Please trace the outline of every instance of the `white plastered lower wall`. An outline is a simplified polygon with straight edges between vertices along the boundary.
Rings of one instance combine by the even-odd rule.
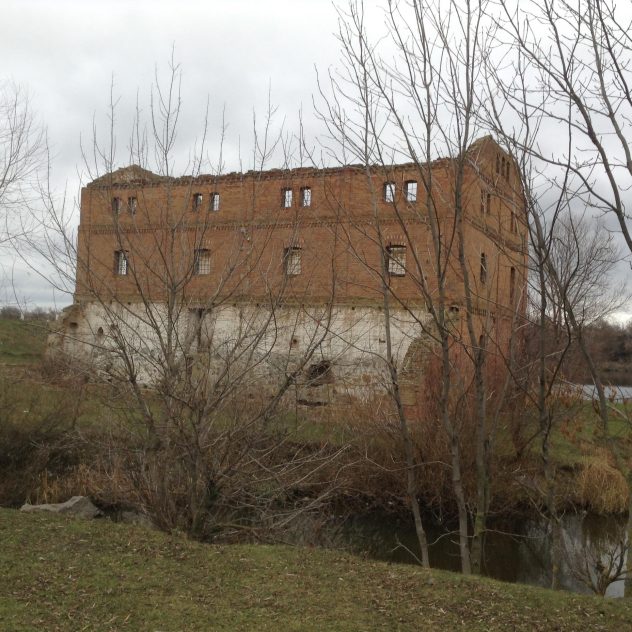
[[[170,314],[164,304],[103,304],[89,302],[72,306],[65,315],[62,330],[50,340],[51,348],[93,365],[100,370],[124,376],[133,371],[138,382],[149,384],[163,375],[167,356],[187,367],[202,367],[215,380],[239,379],[250,388],[264,389],[271,393],[291,374],[296,397],[304,403],[325,403],[331,399],[348,396],[366,400],[385,388],[389,379],[386,357],[386,336],[384,312],[378,306],[361,306],[285,305],[276,307],[243,303],[226,304],[207,309],[183,307]],[[413,341],[428,340],[428,315],[423,309],[391,310],[391,344],[396,366],[401,369],[406,365],[406,355]]]

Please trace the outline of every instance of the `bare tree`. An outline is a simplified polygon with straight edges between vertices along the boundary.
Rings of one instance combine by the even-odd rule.
[[[530,154],[524,151],[525,139],[517,142],[506,134],[496,118],[497,131],[521,166],[522,184],[529,218],[530,264],[528,346],[531,352],[526,354],[522,362],[512,367],[518,384],[537,413],[538,424],[520,448],[520,453],[534,440],[539,441],[544,483],[542,488],[536,485],[535,505],[544,504],[551,542],[551,588],[557,588],[564,555],[562,518],[559,508],[556,456],[552,451],[552,434],[559,431],[560,418],[570,415],[565,399],[579,399],[578,392],[567,391],[561,378],[572,347],[578,346],[595,382],[603,390],[598,369],[586,344],[585,327],[595,320],[611,312],[626,301],[626,295],[622,287],[604,290],[604,280],[609,278],[621,257],[611,236],[601,225],[592,223],[588,218],[577,216],[570,210],[577,201],[573,194],[572,179],[568,178],[560,189],[547,181],[549,176],[534,169]],[[601,420],[607,428],[607,416]],[[523,131],[528,134],[529,126],[525,125]],[[527,426],[530,415],[528,409],[526,414]],[[544,194],[536,195],[539,188]]]
[[[8,82],[1,82],[0,87],[0,206],[3,210],[4,232],[2,242],[6,241],[20,225],[12,222],[8,212],[19,212],[19,207],[33,195],[33,188],[37,183],[39,171],[43,164],[45,145],[45,137],[43,128],[34,115],[28,94],[24,88]]]
[[[58,351],[84,361],[85,378],[97,381],[106,395],[111,437],[91,476],[106,501],[135,505],[164,529],[180,528],[197,537],[225,536],[272,537],[299,516],[314,512],[333,491],[343,446],[298,443],[294,424],[285,423],[305,391],[316,392],[314,368],[336,316],[333,300],[337,284],[328,252],[319,252],[321,267],[332,271],[319,285],[301,265],[301,226],[296,205],[279,220],[277,207],[262,220],[260,197],[274,186],[263,175],[275,147],[282,151],[281,136],[273,137],[273,108],[269,108],[261,133],[255,129],[255,161],[252,172],[223,177],[205,161],[207,126],[204,121],[188,176],[176,177],[178,124],[181,116],[180,68],[172,63],[167,83],[155,82],[147,129],[138,116],[129,148],[134,165],[117,170],[115,98],[111,99],[109,138],[102,144],[95,139],[84,154],[91,182],[82,192],[82,211],[77,243],[68,231],[63,213],[51,199],[48,209],[46,241],[31,241],[63,274],[76,262],[75,304],[65,313]],[[294,185],[288,157],[281,172]],[[224,202],[231,193],[244,201],[244,206]],[[281,234],[286,245],[281,257],[276,239]],[[309,295],[318,286],[317,301]],[[221,215],[227,205],[232,215]]]
[[[499,18],[501,25],[499,40],[503,46],[501,56],[510,47],[517,52],[525,69],[523,88],[516,91],[508,90],[505,95],[522,102],[541,117],[540,133],[529,146],[530,153],[544,163],[570,170],[577,179],[577,195],[581,195],[587,206],[614,219],[628,247],[632,252],[625,193],[632,177],[632,162],[628,135],[629,117],[632,101],[629,88],[629,67],[632,51],[627,8],[607,0],[584,0],[576,3],[535,0],[515,6],[501,1]],[[555,143],[547,143],[545,134],[554,129]]]
[[[484,24],[484,6],[455,2],[444,4],[414,1],[405,3],[386,2],[384,9],[386,35],[379,44],[372,42],[366,27],[367,17],[362,3],[350,2],[347,12],[341,12],[340,29],[344,68],[329,75],[327,88],[320,82],[324,105],[320,113],[330,132],[328,150],[342,162],[359,161],[366,171],[375,210],[373,226],[361,229],[381,254],[381,263],[360,252],[355,253],[380,281],[386,311],[407,311],[417,322],[417,337],[433,341],[426,353],[436,356],[440,377],[437,392],[437,417],[448,440],[452,487],[459,519],[459,540],[463,573],[481,572],[482,543],[490,502],[490,469],[496,424],[488,408],[491,397],[487,380],[489,352],[502,343],[489,305],[497,279],[512,256],[519,267],[521,247],[512,245],[513,253],[501,252],[477,232],[480,222],[488,223],[486,208],[498,200],[498,219],[521,200],[503,181],[511,169],[509,157],[497,155],[485,141],[473,142],[482,132],[476,112],[481,87],[479,78],[489,27]],[[406,377],[387,351],[385,361],[391,368],[391,385],[405,445],[416,414],[399,405],[397,398]],[[405,273],[407,286],[398,283],[387,266],[394,242],[389,235],[395,225],[400,245],[406,252]],[[474,428],[475,462],[474,482],[463,480],[465,428]],[[425,466],[407,454],[409,472]],[[419,193],[409,194],[406,179],[419,185]],[[503,325],[512,321],[513,310],[501,313]],[[423,316],[411,308],[416,300],[424,305]],[[489,244],[474,255],[474,244]],[[473,501],[467,494],[466,486],[475,489]],[[418,540],[423,543],[423,529],[417,526]],[[457,412],[468,408],[467,421]],[[396,162],[408,162],[404,169],[394,167]],[[439,150],[447,159],[435,160]],[[382,192],[380,177],[387,180]]]

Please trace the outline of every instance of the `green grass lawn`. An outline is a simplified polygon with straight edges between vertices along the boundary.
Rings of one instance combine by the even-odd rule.
[[[35,363],[41,360],[45,348],[47,335],[49,331],[46,321],[27,321],[0,319],[0,364],[18,365]]]
[[[632,630],[632,601],[605,600],[417,568],[370,561],[335,551],[258,545],[206,545],[136,527],[102,521],[88,522],[58,516],[26,514],[0,509],[0,629],[9,631],[106,630],[172,631],[199,630],[316,630],[320,631],[375,630],[522,630],[529,631]]]

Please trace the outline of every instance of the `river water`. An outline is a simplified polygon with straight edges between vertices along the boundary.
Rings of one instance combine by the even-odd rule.
[[[620,563],[624,548],[626,519],[616,517],[607,517],[584,513],[571,513],[561,518],[561,544],[559,584],[561,588],[578,593],[590,594],[594,592],[590,586],[596,582],[599,576]],[[551,586],[551,548],[547,520],[520,520],[512,524],[495,525],[486,536],[484,551],[484,574],[497,579],[546,587]],[[400,518],[377,514],[357,516],[348,521],[341,530],[341,537],[354,552],[364,554],[371,558],[400,563],[418,563],[414,556],[420,557],[413,524]],[[427,529],[431,544],[429,554],[432,567],[455,571],[460,570],[457,534],[435,526]],[[620,597],[624,596],[624,582],[620,580],[609,585],[605,596]]]
[[[614,385],[614,386],[605,386],[605,394],[608,399],[617,402],[626,402],[632,400],[632,386],[622,386]],[[594,400],[598,399],[597,390],[593,384],[572,384],[564,386],[578,391],[583,399],[590,400]]]

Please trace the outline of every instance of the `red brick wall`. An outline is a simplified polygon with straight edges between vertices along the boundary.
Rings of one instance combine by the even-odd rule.
[[[227,297],[258,301],[283,293],[286,300],[305,302],[329,301],[333,295],[337,302],[381,302],[381,243],[406,245],[407,275],[389,279],[395,298],[406,303],[424,303],[418,282],[422,269],[434,296],[437,290],[435,254],[428,222],[427,203],[420,170],[411,164],[367,172],[359,166],[328,170],[303,169],[164,180],[146,172],[129,182],[129,171],[111,174],[82,189],[76,300],[106,299],[113,294],[122,300],[135,301],[142,295],[158,302],[166,297],[166,277],[179,282],[180,299],[197,303]],[[526,220],[515,167],[493,141],[486,139],[473,146],[461,190],[464,212],[465,257],[481,325],[492,313],[498,324],[510,314],[510,268],[516,268],[516,297],[521,295],[525,277]],[[458,261],[454,222],[457,193],[454,174],[455,162],[443,159],[432,164],[432,199],[440,219],[442,254],[450,264],[447,278],[448,302],[463,307],[463,275]],[[301,247],[301,275],[288,277],[284,274],[283,249],[292,246]],[[209,249],[211,261],[210,275],[191,276],[195,249]],[[131,268],[127,277],[114,274],[114,252],[120,250],[128,251]],[[418,181],[417,201],[411,204],[404,199],[403,186],[408,179]],[[395,182],[395,203],[388,203],[382,198],[385,181]],[[293,189],[293,207],[282,208],[282,189]],[[311,187],[311,206],[301,207],[300,188]],[[490,212],[481,213],[481,190],[491,194]],[[212,192],[220,193],[220,208],[216,212],[207,210]],[[112,213],[112,197],[121,197],[123,208],[118,218]],[[487,256],[487,277],[484,284],[480,280],[481,252]],[[200,209],[194,211],[191,199],[196,192],[204,195]],[[504,159],[512,172],[496,173],[496,161]],[[126,209],[128,196],[138,199],[134,217]],[[512,207],[518,219],[514,230],[511,219]]]

